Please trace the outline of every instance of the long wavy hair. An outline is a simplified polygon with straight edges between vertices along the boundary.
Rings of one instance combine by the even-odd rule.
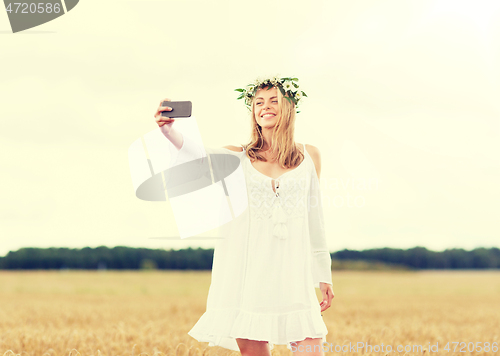
[[[270,149],[278,154],[276,159],[282,168],[287,169],[297,166],[304,158],[304,153],[302,153],[294,143],[295,115],[295,104],[284,97],[277,87],[278,103],[281,114],[273,129],[272,140]],[[264,140],[261,127],[257,122],[255,115],[255,96],[251,105],[251,126],[250,143],[244,145],[247,157],[267,162],[267,159],[259,153],[264,144]],[[268,88],[264,86],[262,89]]]

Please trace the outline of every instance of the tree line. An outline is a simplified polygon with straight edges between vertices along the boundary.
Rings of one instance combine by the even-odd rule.
[[[140,269],[181,270],[211,270],[214,249],[191,248],[176,250],[153,249],[118,246],[111,248],[104,246],[94,248],[86,247],[81,249],[59,248],[35,248],[31,247],[21,248],[16,251],[9,251],[4,257],[0,257],[0,269],[7,270],[59,269],[120,269],[135,270]],[[459,248],[447,249],[443,251],[434,251],[418,246],[407,250],[390,248],[369,249],[360,251],[345,249],[330,254],[334,261],[362,261],[409,269],[500,269],[500,248],[477,248],[469,251]]]

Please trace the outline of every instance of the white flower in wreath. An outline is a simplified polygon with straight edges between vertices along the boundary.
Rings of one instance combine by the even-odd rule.
[[[261,85],[266,79],[265,79],[261,77],[256,79],[255,80],[253,84],[257,87]]]
[[[295,87],[293,86],[292,82],[289,81],[285,81],[283,84],[283,88],[285,91],[286,92],[290,91],[294,91]]]
[[[303,96],[302,91],[297,91],[295,94],[295,99],[298,101],[300,101],[301,98],[302,100]],[[296,89],[298,89],[297,87]]]
[[[248,85],[246,89],[246,92],[250,94],[252,94],[255,87],[254,85]]]

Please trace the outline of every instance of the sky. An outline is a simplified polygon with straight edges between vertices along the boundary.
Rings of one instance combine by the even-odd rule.
[[[500,100],[500,5],[498,1],[433,0],[287,1],[121,0],[82,0],[70,13],[38,27],[12,34],[6,13],[0,12],[0,183],[0,256],[23,247],[68,247],[125,246],[155,248],[214,247],[215,240],[187,240],[164,238],[178,234],[170,203],[142,201],[134,195],[127,150],[136,139],[157,128],[153,115],[162,99],[190,100],[204,144],[217,147],[248,143],[250,125],[248,113],[234,88],[240,88],[260,77],[297,77],[301,88],[307,95],[297,117],[294,141],[316,146],[321,152],[321,190],[329,250],[423,246],[436,251],[452,248],[500,247],[498,216],[500,209]]]

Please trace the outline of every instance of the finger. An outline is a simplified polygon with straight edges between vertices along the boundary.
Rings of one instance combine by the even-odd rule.
[[[170,111],[174,110],[170,107],[165,107],[159,106],[154,116],[156,117],[158,115],[163,116],[162,113],[162,112],[166,111]]]
[[[163,118],[168,119],[171,118],[167,116],[163,116],[162,113],[164,111],[160,111],[160,107],[154,115],[155,118]],[[167,111],[172,111],[170,110],[164,110]]]
[[[173,118],[169,118],[163,117],[158,116],[155,121],[158,123],[162,122],[165,123],[169,123],[174,121],[174,119]]]
[[[174,119],[173,118],[168,116],[164,116],[163,117],[162,112],[158,112],[155,114],[155,118],[166,119],[166,120],[170,119]]]
[[[159,107],[156,113],[155,112],[155,117],[158,116],[165,118],[169,117],[167,116],[163,116],[162,112],[165,112],[172,111],[172,108],[168,107]]]
[[[329,308],[331,306],[334,295],[333,297],[333,293],[331,293],[330,295],[329,293],[327,304],[327,308]]]
[[[322,308],[322,312],[323,311],[327,309],[331,306],[331,296],[328,291],[326,291],[323,296],[323,299],[321,303],[320,304]]]
[[[174,120],[167,121],[163,120],[159,120],[158,122],[157,120],[157,124],[162,126],[168,124],[170,124],[174,122]]]
[[[327,310],[329,306],[327,304],[324,304],[323,306],[322,304],[321,311],[323,311]]]
[[[174,120],[173,119],[169,120],[163,119],[159,119],[155,121],[158,123],[163,123],[168,124],[174,122]]]
[[[327,298],[323,297],[323,299],[320,304],[321,307],[325,307],[325,306],[327,303]]]

